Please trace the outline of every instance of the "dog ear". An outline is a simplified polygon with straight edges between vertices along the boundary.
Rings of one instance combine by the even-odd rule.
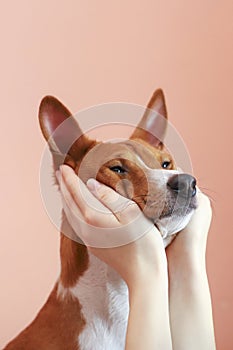
[[[52,96],[45,96],[40,103],[39,112],[39,121],[42,132],[49,146],[54,159],[55,167],[56,169],[64,162],[60,161],[66,156],[66,163],[75,168],[76,160],[81,159],[81,151],[82,153],[94,142],[85,136],[72,114],[59,100]]]
[[[163,141],[165,136],[167,125],[167,111],[166,107],[164,94],[162,89],[157,89],[153,94],[147,106],[147,108],[141,120],[133,133],[130,138],[135,139],[137,138],[142,139],[156,147],[163,147]]]

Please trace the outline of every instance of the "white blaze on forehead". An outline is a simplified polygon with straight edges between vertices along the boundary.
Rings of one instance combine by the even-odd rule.
[[[194,212],[185,213],[182,217],[174,215],[164,218],[157,220],[156,224],[160,231],[162,235],[164,242],[165,247],[170,243],[176,233],[183,229],[188,223],[193,213]],[[147,178],[149,192],[155,188],[149,186],[155,183],[158,189],[163,189],[164,196],[163,201],[165,201],[166,195],[167,182],[171,176],[181,173],[182,171],[179,167],[178,170],[151,169],[143,160],[138,154],[136,156],[137,160],[144,170]]]
[[[145,169],[145,172],[147,176],[148,180],[161,182],[167,183],[168,179],[173,175],[178,174],[181,172],[178,170],[166,170],[159,168],[161,169],[154,169],[148,166],[142,159],[138,154],[136,154],[136,158],[141,166]]]

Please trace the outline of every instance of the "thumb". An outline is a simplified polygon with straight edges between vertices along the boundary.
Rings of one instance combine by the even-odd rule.
[[[154,231],[155,227],[151,220],[146,218],[143,213],[135,202],[121,195],[111,188],[91,178],[86,183],[88,188],[93,195],[107,208],[111,211],[120,224],[120,226],[115,226],[113,231],[111,229],[111,235],[104,236],[105,242],[103,246],[114,247],[126,244],[135,240],[141,237],[152,229],[153,229]]]

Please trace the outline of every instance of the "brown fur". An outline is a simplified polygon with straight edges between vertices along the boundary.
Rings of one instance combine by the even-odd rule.
[[[66,107],[53,97],[47,96],[41,102],[39,113],[40,125],[44,136],[48,142],[53,156],[55,171],[63,162],[71,166],[84,182],[90,177],[95,177],[100,181],[110,186],[122,194],[133,199],[143,210],[148,192],[146,177],[135,155],[135,150],[150,168],[160,168],[162,161],[167,160],[171,162],[169,169],[173,169],[175,166],[170,155],[164,148],[161,141],[143,129],[145,120],[150,117],[150,111],[147,111],[129,141],[125,143],[106,145],[89,139],[84,135],[74,119],[70,118],[71,114]],[[32,323],[4,348],[7,350],[78,350],[77,340],[79,334],[85,326],[85,321],[82,316],[80,303],[68,293],[62,298],[57,296],[57,284],[56,284],[46,303]],[[86,247],[68,238],[61,233],[60,255],[61,259],[61,272],[59,280],[65,288],[73,287],[88,267],[88,253]],[[166,108],[163,94],[161,90],[157,90],[150,101],[149,107],[161,113],[166,117]],[[131,171],[124,175],[120,175],[111,171],[110,166],[122,165]],[[57,133],[52,139],[51,136],[58,126],[69,118],[70,122],[63,131],[62,136]],[[70,135],[75,135],[80,138],[70,147],[66,156],[63,155],[63,151],[66,147]],[[127,186],[127,181],[122,180],[129,180],[133,187],[133,193]],[[90,152],[96,145],[94,155]],[[111,155],[111,160],[105,161]],[[80,164],[86,164],[83,169]],[[64,221],[63,226],[68,223]],[[64,226],[61,230],[63,233]]]
[[[81,309],[79,302],[70,295],[67,295],[64,300],[58,298],[57,295],[57,285],[56,285],[50,295],[46,303],[32,323],[17,337],[13,341],[9,343],[5,350],[78,350],[77,341],[78,333],[82,330],[85,325],[85,320],[81,317],[77,317],[77,315],[81,315],[80,311]]]

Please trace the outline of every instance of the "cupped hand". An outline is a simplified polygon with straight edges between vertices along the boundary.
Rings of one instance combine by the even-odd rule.
[[[211,204],[209,198],[198,189],[197,196],[198,206],[193,215],[190,221],[186,227],[180,232],[177,235],[173,242],[168,247],[166,251],[168,260],[174,264],[179,263],[181,260],[183,264],[184,259],[189,258],[195,260],[197,264],[199,262],[203,263],[205,259],[206,247],[208,235],[212,217],[212,213]]]
[[[96,256],[112,267],[119,273],[129,286],[137,282],[142,283],[142,279],[148,280],[148,274],[153,274],[157,271],[166,269],[166,257],[162,238],[160,233],[151,221],[145,217],[136,203],[120,195],[110,188],[98,182],[93,179],[89,179],[86,186],[70,167],[64,165],[60,168],[60,172],[56,172],[62,196],[63,206],[67,219],[75,232],[82,240],[91,252]]]

